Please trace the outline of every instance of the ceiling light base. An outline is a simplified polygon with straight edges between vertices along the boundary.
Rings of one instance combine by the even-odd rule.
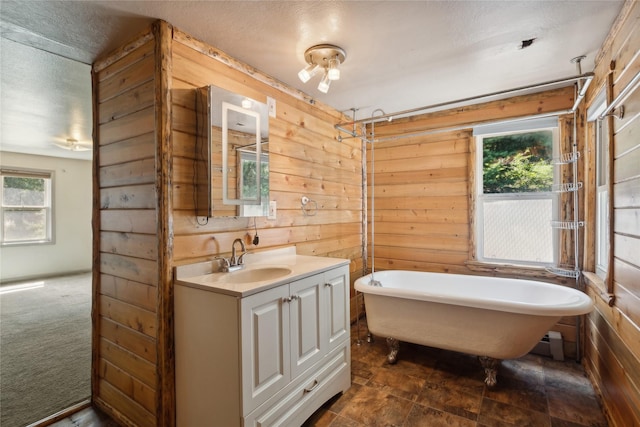
[[[81,142],[75,139],[71,138],[67,138],[65,142],[59,141],[53,142],[57,147],[71,151],[88,151],[92,149],[92,142]]]
[[[320,44],[311,47],[306,50],[304,55],[305,61],[309,64],[316,64],[325,69],[329,67],[329,60],[334,58],[338,60],[341,65],[346,58],[346,54],[344,50],[337,46],[329,44]]]

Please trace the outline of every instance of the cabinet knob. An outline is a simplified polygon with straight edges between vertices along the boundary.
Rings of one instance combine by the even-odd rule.
[[[282,302],[291,302],[293,300],[299,299],[299,296],[294,294],[294,295],[288,297],[284,297],[282,298]]]

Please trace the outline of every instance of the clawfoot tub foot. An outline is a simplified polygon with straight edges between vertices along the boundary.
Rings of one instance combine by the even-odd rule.
[[[387,360],[389,364],[395,364],[397,361],[397,356],[399,349],[399,341],[394,338],[390,337],[387,337],[386,340],[387,345],[389,350],[389,352],[387,356]]]
[[[497,370],[501,360],[489,357],[483,356],[479,356],[478,358],[481,364],[484,369],[486,376],[484,383],[489,387],[494,387],[497,383]]]

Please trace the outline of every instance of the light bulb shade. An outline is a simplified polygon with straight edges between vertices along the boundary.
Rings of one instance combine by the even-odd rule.
[[[339,63],[339,61],[335,58],[328,60],[328,78],[331,80],[339,80],[340,78],[340,71],[338,67]]]
[[[304,83],[308,82],[317,72],[319,68],[317,64],[311,64],[301,70],[298,74],[299,79]]]
[[[328,93],[331,81],[329,78],[328,72],[326,72],[323,77],[318,86],[318,90],[323,93]]]
[[[252,102],[250,99],[246,98],[244,98],[241,103],[242,108],[246,109],[250,109],[252,106]]]

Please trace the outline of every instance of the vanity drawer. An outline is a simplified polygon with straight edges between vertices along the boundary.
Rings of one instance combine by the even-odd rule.
[[[347,342],[345,346],[336,349],[318,362],[318,366],[302,376],[289,387],[277,394],[244,418],[243,427],[273,427],[278,426],[287,427],[301,424],[326,401],[336,394],[350,387],[350,371],[349,367],[350,349]]]

